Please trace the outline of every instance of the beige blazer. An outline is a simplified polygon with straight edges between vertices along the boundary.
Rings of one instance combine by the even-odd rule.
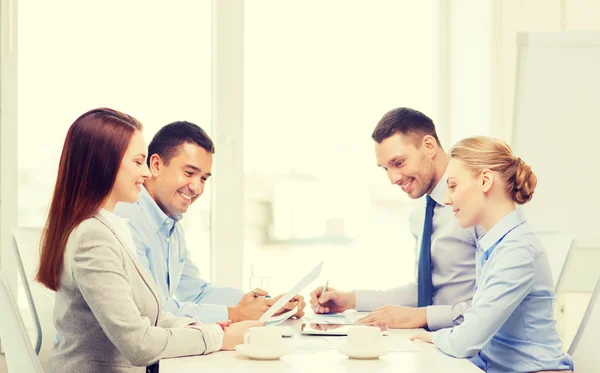
[[[198,329],[181,327],[196,320],[176,317],[169,313],[161,311],[161,301],[150,276],[132,253],[115,233],[114,225],[104,216],[98,214],[82,223],[71,234],[66,248],[60,288],[56,295],[54,320],[60,338],[50,355],[47,370],[51,373],[93,373],[97,372],[134,373],[144,373],[146,367],[163,358],[203,354],[218,350],[222,343],[223,333],[219,325],[199,325]]]

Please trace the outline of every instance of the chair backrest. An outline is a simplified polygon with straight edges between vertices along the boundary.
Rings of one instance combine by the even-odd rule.
[[[39,354],[42,342],[42,330],[34,300],[29,282],[29,276],[22,259],[15,234],[13,232],[13,247],[18,271],[29,308],[36,331],[36,336],[35,353]],[[16,298],[19,299],[19,292],[18,290]],[[16,302],[20,310],[19,301]]]
[[[580,373],[587,373],[598,372],[598,367],[597,344],[600,337],[600,278],[599,278],[583,318],[576,334],[569,348],[569,354],[573,357],[575,372]]]
[[[55,293],[46,288],[35,280],[35,276],[39,263],[39,246],[42,233],[42,229],[35,227],[19,227],[13,230],[13,246],[15,251],[15,255],[25,294],[29,308],[36,330],[37,339],[35,345],[35,350],[42,365],[45,365],[48,355],[52,348],[56,334],[56,330],[53,323],[54,301]]]
[[[575,241],[575,237],[574,236],[559,232],[543,231],[545,232],[538,232],[537,234],[541,241],[546,251],[549,260],[555,288],[555,291],[558,292],[560,286],[566,269],[570,260]]]
[[[0,272],[0,316],[0,336],[5,353],[8,372],[37,373],[44,373],[41,364],[34,351],[22,318],[16,301],[3,274]]]

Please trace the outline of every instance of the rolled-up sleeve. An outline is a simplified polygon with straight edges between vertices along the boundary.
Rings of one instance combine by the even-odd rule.
[[[371,311],[377,308],[387,305],[400,305],[413,307],[417,305],[417,287],[416,283],[410,283],[403,286],[392,289],[382,291],[370,290],[354,290],[356,300],[355,309],[358,311]]]

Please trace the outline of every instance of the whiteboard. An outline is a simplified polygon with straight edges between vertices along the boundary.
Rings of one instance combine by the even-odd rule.
[[[554,32],[550,33],[520,33],[517,38],[518,48],[512,145],[514,152],[530,165],[538,177],[538,183],[532,201],[523,207],[529,221],[536,230],[554,230],[576,234],[576,247],[600,248],[600,150],[600,58],[600,32]]]

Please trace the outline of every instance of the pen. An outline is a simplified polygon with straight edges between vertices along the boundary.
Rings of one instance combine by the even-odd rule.
[[[322,296],[326,293],[328,286],[328,281],[327,279],[326,283],[323,288],[321,295]],[[321,306],[320,303],[315,310],[315,313],[317,313]]]

